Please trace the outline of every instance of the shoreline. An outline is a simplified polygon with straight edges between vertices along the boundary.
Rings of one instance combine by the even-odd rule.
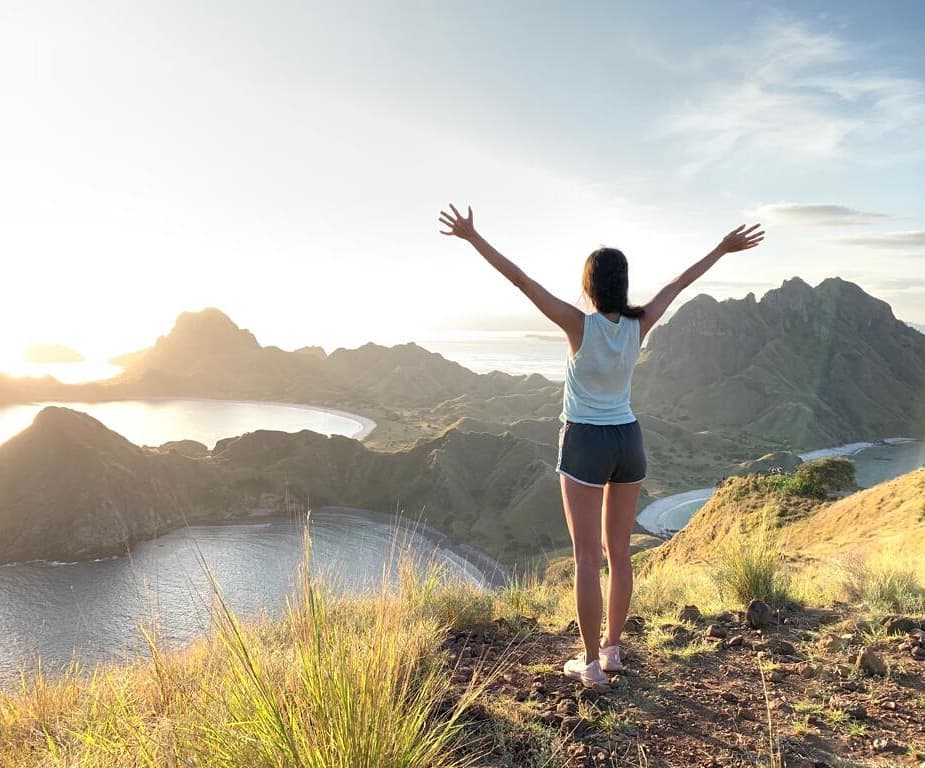
[[[425,524],[400,515],[393,515],[355,507],[332,505],[328,505],[309,511],[320,513],[325,511],[346,513],[372,522],[389,523],[401,529],[406,529],[413,534],[417,533],[442,549],[455,555],[477,571],[486,586],[492,589],[505,586],[509,581],[509,571],[499,562],[486,553],[470,545],[457,543],[451,540],[448,535]]]
[[[187,401],[220,403],[236,405],[267,405],[281,407],[289,407],[301,410],[319,411],[342,417],[355,422],[359,425],[360,430],[352,435],[344,436],[354,440],[362,441],[378,427],[376,422],[368,417],[358,414],[325,406],[302,403],[268,400],[221,399],[198,397],[155,396],[142,399],[134,398],[109,402],[143,402],[152,400],[157,401]]]
[[[662,520],[679,506],[697,501],[706,502],[713,494],[715,487],[691,490],[655,499],[637,513],[636,522],[649,533],[663,539],[669,538],[678,531],[662,524]],[[851,457],[867,449],[879,446],[897,446],[922,442],[918,438],[902,437],[888,437],[872,441],[861,441],[808,451],[796,454],[804,461],[835,456]]]
[[[77,404],[98,405],[107,403],[184,402],[203,402],[233,405],[288,407],[301,410],[322,412],[341,417],[358,424],[359,429],[351,435],[343,436],[362,442],[376,429],[378,423],[366,416],[325,406],[303,403],[263,400],[224,399],[180,396],[151,396],[143,398],[126,398],[95,401],[79,400],[61,400],[33,401],[26,403],[11,404],[0,407],[37,406],[43,403],[66,407]],[[240,435],[227,435],[218,439],[225,439],[242,436]]]
[[[328,505],[308,512],[344,514],[372,522],[390,525],[401,531],[417,534],[442,550],[445,558],[451,560],[447,555],[453,555],[476,572],[472,575],[484,588],[493,589],[505,586],[509,583],[509,573],[505,566],[487,554],[470,545],[457,543],[451,540],[447,534],[420,522],[414,522],[407,518],[355,507]],[[157,541],[161,536],[197,528],[228,526],[251,526],[262,527],[268,524],[284,522],[306,522],[288,514],[250,514],[246,517],[210,521],[206,520],[192,522],[162,531],[152,538],[139,540],[133,544],[128,553],[123,553],[70,561],[38,559],[0,563],[0,568],[27,565],[42,565],[46,567],[56,567],[114,560],[131,556],[131,549],[137,546]]]

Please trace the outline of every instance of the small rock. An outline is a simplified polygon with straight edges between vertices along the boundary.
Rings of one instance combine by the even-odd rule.
[[[803,662],[797,665],[797,671],[802,677],[811,678],[816,676],[819,672],[819,666],[808,662]]]
[[[571,699],[561,699],[556,707],[556,712],[562,714],[573,715],[577,713],[578,707],[576,702]]]
[[[852,676],[856,671],[857,667],[847,664],[839,664],[834,665],[832,669],[834,677],[838,677],[847,678]],[[857,660],[857,655],[853,658],[852,665]]]
[[[761,600],[753,599],[748,605],[746,609],[746,623],[751,627],[755,629],[760,629],[767,625],[770,621],[772,616],[772,612],[769,606]]]
[[[871,675],[882,676],[887,673],[887,666],[881,655],[872,648],[868,646],[863,648],[857,657],[856,666],[867,674]]]
[[[892,748],[892,742],[887,738],[879,737],[874,739],[872,745],[874,750],[880,752],[887,751]]]
[[[672,637],[671,644],[678,645],[683,645],[689,641],[691,637],[691,633],[688,628],[681,624],[664,624],[659,626],[661,629]]]
[[[732,703],[738,703],[739,699],[733,692],[729,691],[724,691],[720,693],[720,698],[727,702]]]
[[[735,635],[727,640],[725,643],[727,647],[741,647],[744,643],[744,637],[741,635]]]
[[[867,717],[866,709],[862,706],[851,701],[851,700],[838,696],[832,696],[828,702],[831,709],[843,712],[852,718],[860,720]]]
[[[701,617],[701,613],[699,609],[696,605],[684,605],[678,612],[677,617],[678,621],[685,622],[697,622]]]
[[[897,705],[895,701],[891,700],[886,700],[881,703],[881,706],[885,709],[891,710],[895,711],[897,709]]]
[[[911,653],[912,657],[918,660],[925,660],[925,646],[918,645],[912,648]]]
[[[786,678],[786,674],[783,670],[779,669],[774,669],[769,673],[768,678],[771,682],[777,683],[781,682]]]
[[[724,611],[719,614],[716,617],[717,622],[724,624],[735,624],[738,620],[737,615],[730,611]]]
[[[793,713],[793,708],[783,699],[779,698],[771,700],[768,706],[773,711],[784,715]]]
[[[531,692],[538,694],[546,694],[547,690],[545,686],[542,682],[533,682],[531,686]]]
[[[624,631],[637,634],[644,631],[646,621],[643,616],[636,615],[628,616],[624,624]]]
[[[817,648],[821,651],[827,653],[831,653],[840,651],[844,649],[845,643],[841,638],[834,634],[830,633],[827,633],[821,637],[817,643]]]
[[[527,698],[527,693],[522,689],[518,689],[514,695],[514,699],[519,702],[524,702]]]
[[[886,629],[888,635],[905,634],[920,628],[920,623],[909,617],[901,616],[886,616],[881,623]]]
[[[756,716],[749,710],[743,708],[739,708],[736,712],[736,717],[740,719],[752,722],[756,722],[757,720]]]
[[[560,725],[560,730],[566,732],[572,732],[577,730],[582,724],[582,718],[575,716],[564,717]],[[584,754],[583,750],[577,754]]]
[[[773,638],[767,642],[768,650],[774,654],[784,656],[791,656],[796,654],[796,650],[794,645],[788,641],[775,638]]]
[[[728,636],[728,629],[720,624],[710,624],[707,629],[706,634],[707,637],[724,639]]]

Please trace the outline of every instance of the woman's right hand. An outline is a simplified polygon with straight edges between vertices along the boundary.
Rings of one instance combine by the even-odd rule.
[[[745,250],[755,247],[761,243],[765,234],[764,230],[759,230],[760,224],[755,224],[748,228],[743,224],[726,235],[718,246],[716,250],[722,253],[727,253]]]
[[[441,224],[447,227],[449,231],[440,230],[441,234],[452,236],[454,235],[471,242],[476,233],[474,227],[472,209],[468,206],[468,217],[463,217],[451,202],[449,205],[453,213],[452,215],[441,210],[439,220]]]

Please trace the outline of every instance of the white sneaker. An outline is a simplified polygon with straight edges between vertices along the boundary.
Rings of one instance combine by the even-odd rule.
[[[625,668],[622,662],[620,649],[619,645],[611,645],[613,646],[601,647],[599,654],[600,665],[603,671],[609,673],[622,672]]]
[[[566,676],[572,679],[580,681],[584,686],[592,689],[607,688],[609,681],[607,677],[602,670],[599,660],[595,660],[588,664],[585,663],[585,656],[583,652],[575,658],[569,660],[565,663],[563,671]]]

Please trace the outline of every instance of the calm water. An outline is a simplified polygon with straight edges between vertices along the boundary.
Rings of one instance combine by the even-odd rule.
[[[191,399],[152,399],[146,400],[93,403],[45,403],[0,407],[0,444],[29,426],[37,413],[45,406],[58,405],[87,413],[136,444],[156,446],[172,440],[191,439],[213,447],[217,440],[263,429],[294,432],[306,429],[328,435],[335,434],[361,438],[369,432],[373,424],[362,417],[305,406],[270,403]]]
[[[131,557],[70,564],[40,562],[0,566],[0,687],[11,685],[19,668],[33,668],[37,653],[47,671],[67,664],[75,652],[87,663],[130,658],[146,649],[138,622],[150,627],[155,614],[161,639],[171,647],[181,647],[207,631],[212,590],[199,558],[209,567],[230,606],[240,615],[278,615],[293,589],[302,559],[304,523],[284,520],[232,525],[199,526],[173,532],[137,546]],[[310,526],[312,572],[340,591],[372,590],[396,575],[395,544],[418,561],[436,560],[447,565],[447,572],[476,584],[484,581],[480,571],[461,557],[417,533],[396,529],[392,522],[337,508],[313,511]]]
[[[842,455],[852,460],[855,464],[857,482],[860,487],[867,488],[911,471],[925,465],[925,442],[917,441],[900,442],[888,441],[884,444],[858,443],[831,449],[824,449],[801,454],[805,460],[832,455]],[[641,526],[656,534],[665,535],[683,528],[695,513],[703,506],[713,493],[713,488],[703,488],[657,499],[641,511],[637,519]]]
[[[422,346],[479,373],[485,373],[496,370],[515,375],[538,373],[553,381],[564,381],[567,350],[567,344],[563,335],[543,332],[462,331],[446,333],[418,342]]]

